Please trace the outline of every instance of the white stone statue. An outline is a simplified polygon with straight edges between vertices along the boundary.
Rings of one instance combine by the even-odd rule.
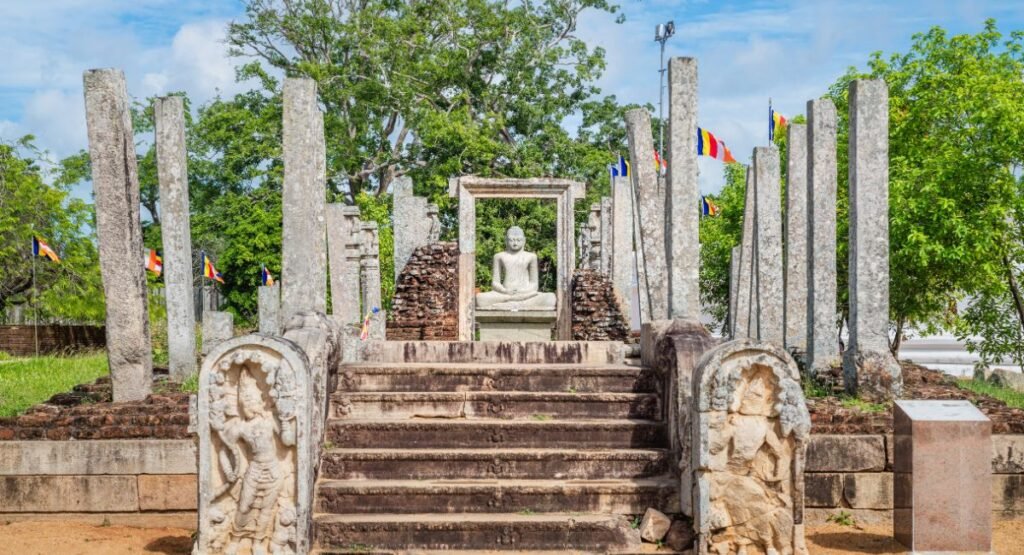
[[[521,228],[514,226],[507,230],[505,239],[506,249],[494,256],[492,268],[492,291],[479,293],[476,297],[476,305],[478,309],[518,311],[516,310],[555,310],[556,298],[554,293],[539,291],[538,262],[536,254],[525,250],[525,234]]]

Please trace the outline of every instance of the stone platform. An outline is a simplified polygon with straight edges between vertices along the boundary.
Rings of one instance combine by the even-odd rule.
[[[557,316],[555,311],[533,310],[510,311],[506,310],[477,310],[475,315],[480,341],[550,341]]]

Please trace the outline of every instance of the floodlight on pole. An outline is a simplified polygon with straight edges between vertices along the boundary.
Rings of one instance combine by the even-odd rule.
[[[665,42],[675,34],[675,28],[674,21],[670,21],[656,26],[656,32],[655,41],[660,43],[659,89],[659,154],[664,157],[664,126],[663,105],[665,68],[664,63]]]

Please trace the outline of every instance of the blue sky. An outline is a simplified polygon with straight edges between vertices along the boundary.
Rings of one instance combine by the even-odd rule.
[[[986,18],[995,17],[1004,33],[1024,27],[1024,13],[1018,1],[871,0],[794,2],[667,0],[619,0],[625,23],[615,24],[615,15],[588,13],[579,20],[578,36],[606,49],[608,68],[599,82],[605,94],[616,94],[621,101],[658,103],[658,46],[653,39],[655,24],[674,19],[678,32],[667,44],[666,54],[698,57],[700,86],[699,123],[725,140],[741,163],[749,160],[752,147],[765,143],[767,102],[770,96],[777,110],[789,117],[803,112],[807,100],[819,96],[850,65],[863,66],[872,51],[906,51],[912,34],[938,24],[953,33],[977,32]],[[61,157],[87,147],[81,83],[82,70],[95,67],[120,67],[126,72],[130,94],[138,98],[184,89],[199,105],[219,93],[232,94],[247,87],[234,81],[234,67],[243,61],[228,57],[223,41],[225,23],[243,15],[243,0],[1,0],[0,9],[0,113],[0,138],[8,141],[27,133],[36,135],[38,145]],[[701,160],[701,187],[711,193],[721,186],[721,167],[715,160]]]

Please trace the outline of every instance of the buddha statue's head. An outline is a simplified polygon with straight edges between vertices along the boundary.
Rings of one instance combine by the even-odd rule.
[[[517,226],[512,226],[506,231],[505,240],[506,250],[513,253],[516,253],[524,249],[525,245],[525,235],[522,229]]]

